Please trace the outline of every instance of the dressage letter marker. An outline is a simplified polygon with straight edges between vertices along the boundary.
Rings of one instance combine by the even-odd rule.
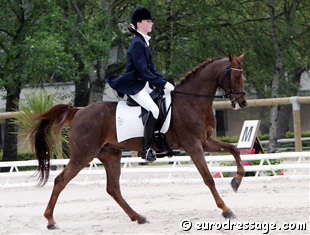
[[[252,148],[255,140],[255,138],[257,135],[260,123],[260,121],[258,120],[246,120],[248,121],[244,121],[244,122],[241,133],[238,143],[237,148],[241,149],[244,148]]]

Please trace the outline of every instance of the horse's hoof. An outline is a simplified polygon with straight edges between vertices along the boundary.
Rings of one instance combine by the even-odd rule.
[[[50,230],[54,230],[60,228],[56,225],[58,224],[49,224],[51,225],[47,225],[47,228]]]
[[[240,185],[240,181],[239,183],[237,179],[236,178],[236,177],[234,177],[231,182],[231,186],[234,192],[237,192]]]
[[[227,212],[223,212],[222,214],[224,218],[228,219],[232,219],[236,218],[235,214],[231,211],[225,211]]]
[[[142,216],[143,217],[140,217],[137,221],[138,224],[142,224],[149,223],[146,218]]]

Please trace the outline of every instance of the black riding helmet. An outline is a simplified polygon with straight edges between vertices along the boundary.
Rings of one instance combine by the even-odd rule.
[[[131,23],[134,24],[137,22],[141,22],[143,20],[153,20],[153,19],[149,10],[145,8],[141,7],[137,8],[132,14],[131,19]]]

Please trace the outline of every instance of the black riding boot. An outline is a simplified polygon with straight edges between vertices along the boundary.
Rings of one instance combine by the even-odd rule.
[[[151,112],[149,112],[148,115],[147,120],[145,124],[144,131],[144,138],[143,151],[141,152],[139,152],[139,156],[146,160],[146,161],[153,162],[156,160],[156,156],[151,148],[151,146],[154,134],[156,122],[156,120]]]

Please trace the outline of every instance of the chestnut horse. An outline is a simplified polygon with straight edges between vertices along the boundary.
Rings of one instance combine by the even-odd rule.
[[[118,143],[116,133],[116,124],[115,117],[117,102],[107,102],[101,101],[80,109],[73,106],[62,104],[56,105],[44,113],[36,117],[38,124],[32,129],[31,138],[35,156],[38,160],[39,183],[43,186],[48,181],[50,166],[51,150],[57,141],[55,133],[60,134],[65,124],[70,124],[69,142],[70,146],[70,159],[68,164],[60,174],[55,178],[53,190],[44,215],[48,222],[48,230],[57,228],[53,215],[54,210],[58,197],[67,184],[94,158],[99,158],[106,170],[107,181],[106,190],[126,213],[132,221],[136,221],[140,224],[147,222],[146,218],[139,214],[128,205],[121,193],[119,179],[120,179],[122,150],[126,149],[138,151],[142,149],[143,138],[134,138]],[[187,152],[201,175],[205,184],[209,187],[217,205],[222,211],[222,215],[226,218],[235,218],[234,214],[224,202],[216,189],[214,181],[205,160],[204,152],[229,152],[234,156],[237,168],[237,173],[231,183],[233,190],[237,191],[245,172],[240,157],[239,151],[234,145],[221,142],[211,137],[216,125],[216,120],[213,112],[212,105],[218,87],[225,91],[225,97],[229,99],[234,108],[237,104],[242,108],[247,106],[243,85],[244,79],[242,65],[243,55],[237,57],[230,55],[227,57],[211,59],[199,65],[184,76],[173,92],[172,124],[165,136],[168,144],[174,149],[181,149]]]

